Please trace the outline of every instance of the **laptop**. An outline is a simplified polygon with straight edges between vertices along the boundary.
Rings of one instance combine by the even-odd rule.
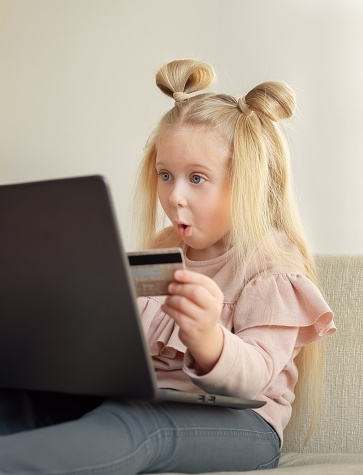
[[[261,407],[266,402],[204,393],[190,393],[157,387],[156,378],[137,306],[135,286],[127,256],[124,250],[113,208],[109,183],[105,177],[94,175],[0,186],[0,387],[6,388],[146,400],[158,402],[167,401],[224,406],[241,409]]]

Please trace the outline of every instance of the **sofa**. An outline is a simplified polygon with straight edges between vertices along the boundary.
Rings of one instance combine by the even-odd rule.
[[[295,475],[343,475],[356,474],[363,475],[363,255],[316,255],[320,286],[323,294],[335,314],[335,322],[338,330],[336,334],[326,340],[324,371],[323,404],[319,420],[315,432],[305,446],[304,439],[307,429],[303,422],[299,424],[292,418],[284,434],[285,440],[279,465],[275,470],[260,470],[259,473]],[[307,413],[302,419],[306,424],[309,418]],[[239,475],[235,471],[232,475]]]
[[[309,442],[304,446],[304,434],[308,428],[299,426],[292,418],[284,434],[285,440],[279,465],[272,473],[299,474],[326,474],[333,475],[358,474],[363,475],[363,255],[317,255],[316,260],[321,291],[334,312],[337,333],[325,341],[323,405],[317,427]],[[308,420],[308,416],[302,420]]]

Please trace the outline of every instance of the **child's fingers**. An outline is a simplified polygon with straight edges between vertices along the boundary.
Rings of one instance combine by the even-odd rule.
[[[174,272],[174,276],[175,280],[184,283],[193,283],[197,284],[202,282],[204,277],[206,277],[205,275],[200,273],[184,269],[179,269]]]
[[[168,297],[162,307],[163,311],[164,311],[173,318],[180,324],[182,324],[180,320],[185,318],[195,320],[201,320],[203,316],[203,309],[198,305],[189,299],[177,295],[172,296]]]
[[[176,282],[179,282],[184,285],[179,286],[175,283],[170,284],[170,289],[171,293],[176,293],[183,292],[183,286],[184,288],[184,293],[189,291],[193,288],[184,284],[191,284],[195,287],[196,286],[200,286],[206,290],[212,295],[217,298],[223,298],[223,294],[221,290],[217,284],[211,279],[203,274],[187,270],[177,270],[174,274],[174,278]]]
[[[175,297],[177,296],[182,297],[193,302],[197,305],[201,307],[206,307],[211,299],[216,299],[203,285],[187,284],[171,283],[168,287],[169,294]]]

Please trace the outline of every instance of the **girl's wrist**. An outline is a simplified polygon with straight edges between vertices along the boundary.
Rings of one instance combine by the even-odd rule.
[[[224,341],[224,335],[221,327],[217,325],[213,334],[209,337],[207,341],[204,341],[202,346],[199,345],[196,349],[189,349],[189,350],[195,361],[193,369],[196,373],[200,375],[209,373],[214,367],[217,363],[221,355],[223,349]]]

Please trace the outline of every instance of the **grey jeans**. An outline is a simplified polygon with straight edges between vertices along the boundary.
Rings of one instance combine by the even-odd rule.
[[[279,459],[279,438],[273,429],[254,411],[171,403],[154,404],[138,401],[101,400],[63,396],[33,395],[18,391],[0,391],[0,474],[54,474],[105,475],[174,472],[193,473],[219,471],[242,471],[263,469],[276,467]]]

